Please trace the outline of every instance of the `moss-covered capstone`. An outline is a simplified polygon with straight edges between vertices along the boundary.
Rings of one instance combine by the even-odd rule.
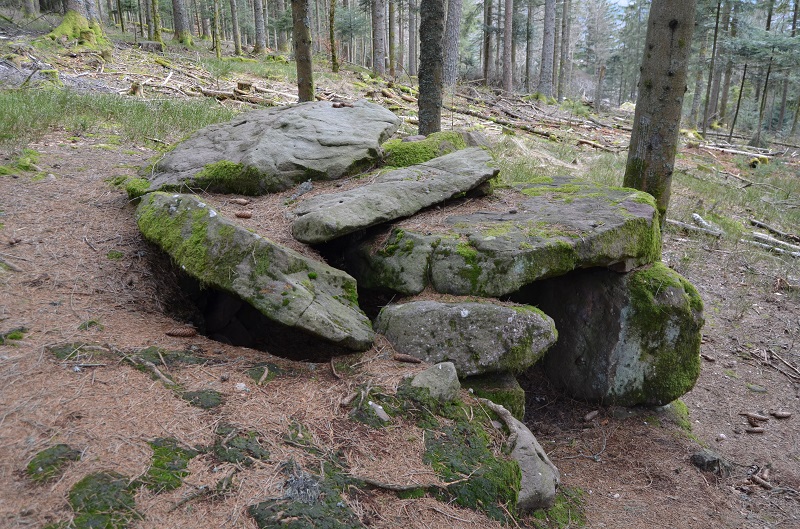
[[[452,362],[460,377],[490,372],[507,371],[520,372],[533,365],[556,340],[557,334],[552,320],[539,310],[528,306],[511,306],[488,300],[484,302],[457,302],[417,301],[384,307],[376,320],[376,330],[384,335],[398,352],[414,356],[430,363]]]
[[[37,453],[26,467],[26,474],[35,482],[44,482],[54,478],[60,475],[64,466],[71,461],[78,461],[81,457],[81,452],[72,448],[65,444],[58,444],[47,448]]]
[[[496,175],[498,170],[491,166],[491,155],[479,148],[472,148],[441,157],[424,164],[387,172],[376,177],[363,186],[342,192],[319,195],[301,202],[292,212],[296,217],[292,226],[292,234],[299,241],[313,244],[325,242],[382,223],[413,215],[423,209],[438,204],[476,188]]]
[[[386,142],[382,146],[385,152],[384,161],[386,165],[394,167],[406,167],[427,162],[435,158],[449,154],[468,147],[463,134],[456,131],[439,131],[431,134],[424,138],[415,136],[401,139],[393,139]]]
[[[345,348],[365,351],[371,346],[374,335],[369,321],[357,305],[356,284],[352,277],[319,261],[311,259],[249,231],[220,216],[196,196],[157,192],[144,195],[136,213],[138,225],[145,238],[159,246],[172,257],[178,266],[205,285],[233,294],[251,305],[269,319]]]
[[[661,240],[654,200],[648,194],[630,189],[605,187],[566,177],[558,177],[547,183],[527,184],[498,193],[507,210],[501,212],[495,208],[446,217],[446,221],[423,231],[400,225],[384,240],[377,234],[364,240],[348,254],[349,270],[362,285],[409,294],[419,293],[428,284],[441,293],[498,297],[515,292],[525,285],[541,279],[563,275],[579,268],[604,267],[624,271],[660,260]]]
[[[310,179],[337,179],[379,162],[382,152],[380,144],[398,129],[400,121],[393,113],[378,105],[361,100],[348,107],[335,107],[328,101],[302,103],[244,113],[228,122],[203,128],[168,153],[153,166],[142,171],[142,176],[150,181],[150,190],[202,189],[215,192],[257,195],[283,190]]]
[[[664,405],[678,398],[693,387],[700,371],[699,353],[703,318],[703,304],[695,288],[684,278],[661,263],[625,274],[598,269],[579,272],[570,275],[533,284],[513,296],[515,300],[535,303],[553,317],[560,332],[559,340],[542,361],[549,378],[576,398],[620,405]]]

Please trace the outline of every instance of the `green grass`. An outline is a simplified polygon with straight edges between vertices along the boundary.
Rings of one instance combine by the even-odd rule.
[[[143,101],[107,94],[83,94],[67,90],[17,90],[0,92],[0,114],[3,118],[0,122],[0,149],[22,149],[31,142],[38,140],[53,129],[65,129],[69,134],[81,135],[94,132],[108,132],[111,127],[120,141],[144,144],[151,138],[170,142],[207,125],[230,119],[236,112],[223,108],[211,99],[199,101]]]

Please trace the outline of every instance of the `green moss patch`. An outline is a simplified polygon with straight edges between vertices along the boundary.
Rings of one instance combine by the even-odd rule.
[[[198,187],[209,192],[229,193],[247,195],[258,195],[263,194],[260,181],[262,176],[259,170],[240,163],[236,163],[229,161],[219,161],[205,166],[201,171],[194,176],[191,182],[192,187]]]
[[[284,499],[270,499],[249,507],[248,512],[253,518],[259,528],[318,529],[351,529],[365,527],[341,496],[339,486],[334,480],[325,478],[309,473],[297,467],[293,462],[284,466],[288,476],[284,486]]]
[[[286,374],[288,372],[274,363],[265,363],[254,366],[246,371],[247,375],[252,379],[257,382],[265,383],[273,380],[280,375]]]
[[[141,517],[135,510],[134,490],[130,479],[115,472],[102,472],[88,475],[73,486],[68,495],[68,501],[76,515],[71,525],[76,529],[91,528],[117,529],[126,527],[135,517]]]
[[[188,475],[187,467],[190,460],[198,455],[198,451],[181,447],[178,441],[173,438],[158,438],[148,443],[153,450],[151,465],[147,472],[139,481],[144,484],[151,490],[157,493],[173,490],[181,486],[184,478]]]
[[[469,377],[462,381],[462,386],[471,388],[476,396],[487,399],[497,404],[504,406],[516,418],[522,422],[525,412],[525,393],[512,373],[491,373],[489,374]]]
[[[104,36],[101,25],[94,21],[90,22],[87,18],[70,9],[64,16],[60,25],[47,35],[53,41],[60,40],[63,38],[70,40],[77,40],[79,45],[95,48],[105,47],[109,46],[109,42]]]
[[[218,437],[210,452],[220,461],[243,465],[244,466],[251,466],[255,459],[267,461],[270,455],[268,450],[264,448],[259,442],[260,434],[254,431],[242,431],[231,425],[222,425],[217,428],[216,433]]]
[[[0,332],[0,345],[10,345],[14,341],[21,340],[24,338],[24,334],[29,330],[24,327],[18,327],[8,331]]]
[[[124,189],[131,200],[138,198],[150,191],[150,182],[143,178],[129,178],[124,183]]]
[[[466,148],[466,143],[461,133],[452,131],[442,131],[431,134],[423,140],[417,141],[405,142],[400,139],[389,140],[382,146],[385,152],[384,160],[386,165],[396,167],[405,167],[424,163],[434,158]]]
[[[0,166],[0,176],[16,174],[20,172],[39,172],[40,170],[37,165],[40,155],[37,151],[29,149],[23,149],[21,153],[13,159],[13,161],[9,164]]]
[[[180,393],[180,397],[186,401],[191,405],[204,409],[211,409],[220,406],[224,401],[222,394],[214,390],[200,390],[196,391],[187,391]]]
[[[81,350],[89,344],[81,342],[75,342],[52,346],[49,346],[45,349],[56,357],[56,359],[63,361],[74,359],[77,355],[82,354]]]
[[[44,482],[54,478],[60,475],[64,466],[71,461],[78,461],[81,457],[81,452],[72,448],[65,444],[57,444],[41,451],[35,455],[31,461],[26,467],[26,474],[35,482]]]
[[[583,504],[584,491],[578,488],[563,487],[558,490],[556,495],[554,504],[550,509],[536,511],[532,514],[531,521],[535,529],[565,529],[571,527],[584,527],[586,524],[585,510]]]

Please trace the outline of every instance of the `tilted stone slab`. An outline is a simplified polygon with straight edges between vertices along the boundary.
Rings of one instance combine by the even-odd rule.
[[[341,236],[382,223],[409,216],[425,208],[438,204],[478,186],[496,175],[498,170],[489,166],[493,158],[482,148],[469,148],[434,159],[422,164],[388,172],[377,177],[368,184],[347,191],[317,196],[303,201],[292,211],[297,217],[292,226],[293,236],[299,241],[312,244],[326,242]]]
[[[397,351],[431,363],[453,362],[460,377],[490,372],[505,371],[519,372],[533,365],[556,340],[557,334],[552,320],[539,310],[529,306],[510,306],[487,302],[462,302],[446,303],[435,301],[419,301],[383,307],[375,323],[376,332],[383,333]]]
[[[353,350],[365,350],[371,347],[374,336],[369,320],[357,306],[356,283],[352,277],[321,262],[308,258],[245,229],[220,216],[196,196],[156,192],[144,196],[136,212],[137,223],[144,237],[166,251],[182,269],[202,283],[238,296],[272,320],[297,329],[322,339]]]
[[[548,377],[576,399],[628,406],[637,405],[665,405],[692,389],[700,372],[700,351],[701,329],[704,322],[702,301],[694,287],[676,272],[659,263],[624,275],[601,269],[583,271],[533,284],[513,296],[516,301],[535,304],[552,316],[559,330],[559,339],[541,362]]]
[[[168,153],[152,168],[145,170],[143,176],[151,181],[151,190],[198,189],[213,192],[257,195],[284,190],[309,179],[331,180],[340,178],[372,165],[383,154],[380,145],[399,128],[400,119],[384,107],[364,101],[336,108],[329,102],[320,101],[296,104],[245,113],[228,122],[204,127]]]
[[[446,218],[447,231],[421,232],[396,226],[382,245],[370,237],[349,253],[350,271],[362,286],[395,291],[404,294],[416,294],[429,284],[438,292],[460,295],[501,296],[515,292],[525,285],[541,279],[563,275],[577,268],[607,267],[623,272],[660,259],[660,235],[655,204],[649,195],[632,189],[604,187],[566,177],[558,177],[549,183],[520,186],[503,194],[504,211],[484,211]]]

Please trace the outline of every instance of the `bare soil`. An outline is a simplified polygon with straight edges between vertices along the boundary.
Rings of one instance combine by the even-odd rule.
[[[293,424],[302,424],[320,450],[345,452],[351,474],[386,483],[421,484],[437,482],[435,474],[422,462],[423,434],[410,423],[377,430],[351,421],[340,402],[364,383],[393,390],[403,375],[425,368],[393,361],[390,347],[382,342],[366,354],[336,359],[336,365],[292,362],[257,351],[229,346],[201,337],[171,337],[165,333],[184,324],[185,302],[169,260],[142,239],[133,220],[134,204],[105,181],[145,163],[154,152],[142,146],[109,146],[99,137],[70,137],[61,130],[30,146],[42,155],[37,165],[49,176],[35,181],[29,173],[0,177],[0,258],[12,267],[0,271],[0,332],[25,326],[24,338],[0,346],[0,527],[38,527],[73,516],[65,499],[71,486],[90,472],[113,469],[133,479],[147,471],[151,455],[147,440],[173,436],[186,445],[211,444],[218,424],[228,423],[259,432],[259,442],[270,451],[270,459],[243,469],[202,456],[192,460],[183,487],[160,496],[141,488],[135,498],[142,517],[133,527],[256,527],[245,507],[280,493],[285,479],[278,464],[292,458],[313,470],[321,461],[285,438]],[[682,398],[688,408],[688,423],[670,410],[629,410],[577,402],[554,390],[535,370],[520,378],[528,394],[526,422],[561,470],[569,508],[561,526],[648,528],[800,528],[800,374],[800,304],[798,263],[731,242],[667,230],[663,260],[695,284],[706,304],[702,372],[696,388]],[[374,488],[350,491],[344,498],[366,525],[379,528],[490,527],[502,525],[478,513],[428,498],[401,500],[393,493]],[[129,366],[114,350],[129,354],[152,345],[168,349],[189,349],[207,359],[206,364],[163,369],[188,389],[215,389],[224,395],[224,405],[210,411],[191,406],[150,376]],[[83,453],[55,482],[35,486],[23,473],[34,454],[56,443],[66,443]],[[732,474],[725,478],[693,467],[689,456],[706,446],[732,461]],[[259,386],[246,370],[267,360],[293,372]],[[791,418],[763,422],[764,433],[749,433],[744,411],[765,414],[779,410],[792,412]],[[58,361],[46,347],[75,341],[97,345],[66,361]],[[235,469],[233,485],[223,493],[187,500],[204,486],[212,487]],[[676,185],[672,203],[676,211],[689,211],[699,197]],[[523,527],[555,527],[556,522],[526,517],[516,522]],[[766,477],[767,487],[748,479],[753,473]]]

